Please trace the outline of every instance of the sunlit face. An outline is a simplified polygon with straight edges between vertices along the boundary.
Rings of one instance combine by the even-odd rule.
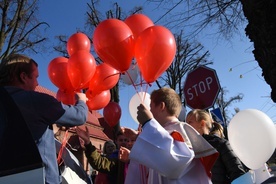
[[[128,139],[127,140],[127,144],[126,149],[127,147],[130,151],[133,146],[136,140],[135,138],[130,138]]]
[[[32,68],[33,66],[33,71],[30,75],[24,74],[26,75],[24,79],[25,79],[24,82],[24,89],[27,90],[33,90],[31,91],[35,90],[35,89],[38,85],[38,81],[37,79],[39,75],[38,69],[37,66],[36,67],[33,63]]]
[[[127,146],[128,139],[123,135],[119,135],[116,140],[116,143],[119,148],[122,146],[125,147]]]
[[[151,101],[150,104],[150,111],[152,112],[153,116],[153,117],[157,118],[156,117],[158,113],[157,109],[158,111],[157,107],[154,102]]]
[[[106,154],[112,154],[116,148],[114,144],[107,144],[106,147]]]
[[[186,122],[189,124],[199,132],[203,131],[202,130],[202,128],[201,123],[196,121],[195,118],[196,117],[187,117]]]

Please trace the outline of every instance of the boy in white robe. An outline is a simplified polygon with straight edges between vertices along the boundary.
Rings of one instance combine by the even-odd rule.
[[[162,88],[152,92],[151,97],[150,112],[142,103],[138,108],[138,114],[137,118],[143,128],[134,145],[130,153],[130,162],[134,161],[149,168],[149,171],[147,177],[147,184],[181,184],[185,183],[190,184],[210,184],[210,170],[218,155],[217,151],[195,131],[192,127],[185,123],[179,121],[177,118],[181,110],[181,102],[179,96],[173,89],[167,88]],[[131,178],[140,177],[139,174],[132,172],[129,169],[127,178]],[[124,183],[129,184],[127,179]]]

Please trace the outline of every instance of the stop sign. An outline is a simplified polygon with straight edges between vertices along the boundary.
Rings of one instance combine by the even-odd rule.
[[[218,78],[215,70],[204,66],[199,66],[194,70],[188,73],[187,76],[186,80],[184,84],[184,93],[185,99],[187,106],[191,108],[192,109],[207,109],[213,106],[220,90],[220,86]]]

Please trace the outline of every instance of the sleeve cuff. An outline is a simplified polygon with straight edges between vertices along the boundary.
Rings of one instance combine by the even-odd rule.
[[[86,151],[85,152],[90,155],[90,154],[96,150],[96,147],[92,145],[91,141],[89,144],[85,145]]]
[[[150,121],[152,120],[152,118],[148,120],[143,123],[142,128],[146,125],[144,124],[146,124]]]

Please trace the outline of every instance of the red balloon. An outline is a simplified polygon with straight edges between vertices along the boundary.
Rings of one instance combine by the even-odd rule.
[[[84,89],[84,90],[89,88],[90,81],[89,81],[83,85],[80,89],[80,90]]]
[[[81,89],[90,81],[94,74],[96,69],[96,63],[94,58],[93,55],[88,52],[83,50],[80,50],[76,52],[69,58],[68,63],[68,65],[67,72],[72,85],[74,88],[75,89]]]
[[[91,44],[89,38],[83,33],[79,33],[81,32],[77,33],[76,33],[69,37],[67,44],[67,51],[69,55],[70,56],[75,53],[75,52],[80,50],[84,50],[89,52],[90,50]]]
[[[65,90],[72,90],[73,88],[73,87],[68,76],[67,72],[68,58],[62,57],[57,57],[50,61],[50,62],[48,66],[48,75],[52,83],[60,89]]]
[[[76,102],[75,94],[74,91],[62,90],[60,88],[57,92],[56,96],[57,100],[67,105],[74,105]]]
[[[150,18],[145,15],[141,14],[134,14],[130,16],[125,20],[125,23],[129,26],[132,31],[135,40],[136,39],[140,34],[143,31],[147,28],[153,26],[154,24]]]
[[[108,105],[108,104],[110,101],[111,97],[110,90],[106,90],[101,92],[100,93],[95,95],[91,95],[89,90],[86,91],[86,95],[88,99],[88,101],[86,103],[90,111],[91,110],[98,110],[103,108]]]
[[[143,77],[146,82],[151,83],[155,81],[172,63],[175,56],[176,50],[176,45],[174,36],[169,30],[164,27],[160,26],[152,26],[143,31],[137,39],[135,46],[135,57],[140,70]]]
[[[121,72],[126,71],[129,67],[134,56],[134,44],[133,35],[131,29],[123,21],[116,19],[108,19],[101,22],[96,28],[93,37],[93,44],[96,52],[103,62],[108,64],[117,70]]]
[[[105,121],[110,125],[108,126],[113,127],[118,123],[121,116],[121,108],[118,103],[114,102],[109,102],[109,103],[106,107],[105,106],[103,110],[103,114]]]
[[[120,75],[119,71],[117,70],[105,63],[103,63],[96,66],[96,71],[94,75],[90,81],[89,88],[89,89],[95,93],[96,92],[107,90],[112,88],[118,83]]]

